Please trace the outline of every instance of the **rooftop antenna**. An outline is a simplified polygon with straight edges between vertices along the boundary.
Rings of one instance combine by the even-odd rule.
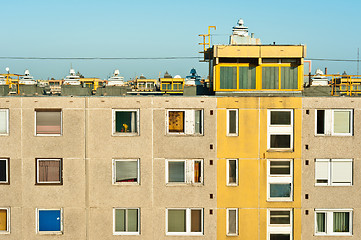
[[[358,47],[357,56],[357,75],[359,75],[359,49]]]

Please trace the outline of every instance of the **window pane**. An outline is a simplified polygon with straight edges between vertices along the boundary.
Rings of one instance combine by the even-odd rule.
[[[350,124],[351,112],[349,111],[334,111],[334,133],[349,133],[351,132],[350,128]]]
[[[185,163],[184,161],[178,162],[173,162],[169,161],[168,164],[168,182],[185,182]]]
[[[168,112],[169,116],[169,132],[178,132],[183,133],[184,131],[184,111],[170,111]]]
[[[137,131],[137,112],[135,111],[116,111],[115,117],[115,121],[116,127],[115,126],[116,132],[125,133],[136,133]]]
[[[227,161],[229,162],[229,177],[228,181],[229,183],[233,183],[236,184],[237,182],[237,167],[236,160],[231,160]]]
[[[202,210],[191,210],[191,232],[201,232],[202,230]]]
[[[265,89],[279,89],[279,68],[277,67],[262,67],[262,88]]]
[[[348,212],[334,212],[333,215],[333,232],[349,232],[349,223],[350,213]]]
[[[235,67],[220,67],[220,89],[236,89],[237,87],[237,68]]]
[[[270,224],[290,224],[290,211],[270,211]]]
[[[61,218],[60,214],[61,214],[60,210],[39,210],[39,231],[60,231],[61,229]]]
[[[128,232],[138,232],[138,210],[136,209],[130,209],[127,211],[128,215]]]
[[[229,210],[228,213],[228,234],[237,234],[237,226],[236,228],[237,220],[237,211],[235,210]]]
[[[291,112],[289,111],[271,111],[271,125],[291,125]]]
[[[116,209],[115,212],[115,231],[118,232],[125,232],[126,230],[126,226],[125,228],[126,221],[125,216],[126,218],[125,211],[127,210],[123,209]]]
[[[115,162],[116,166],[116,182],[137,182],[138,180],[138,162],[136,161],[117,161]]]
[[[2,109],[1,111],[0,109],[0,134],[7,134],[7,123],[8,119],[7,114],[7,110]]]
[[[239,89],[255,89],[256,87],[256,67],[239,67]]]
[[[332,175],[332,183],[344,183],[349,184],[347,183],[352,183],[352,162],[350,161],[335,161],[331,162],[332,166],[331,177]]]
[[[270,197],[276,197],[274,198],[281,197],[290,197],[291,195],[291,184],[270,184]]]
[[[326,222],[326,213],[316,213],[317,221],[317,227],[316,232],[325,232]]]
[[[273,175],[290,175],[291,173],[291,162],[289,161],[270,161],[270,174]]]
[[[290,234],[270,234],[270,240],[290,240]]]
[[[6,160],[0,160],[0,182],[7,182],[7,173]]]
[[[38,160],[38,176],[39,182],[60,182],[61,180],[61,164],[60,160]]]
[[[232,134],[236,134],[237,132],[237,111],[235,110],[230,110],[229,113],[229,133]]]
[[[325,134],[325,110],[317,110],[317,134]]]
[[[298,68],[296,67],[281,67],[281,88],[284,89],[298,89]]]
[[[194,183],[201,183],[202,166],[201,161],[195,161],[194,164]]]
[[[271,142],[270,147],[273,148],[290,148],[291,146],[291,135],[271,135]]]
[[[41,111],[37,110],[36,113],[36,133],[39,134],[61,134],[61,112],[60,110],[48,111]]]
[[[195,133],[198,134],[202,134],[202,110],[195,110]]]
[[[168,232],[186,232],[186,210],[168,210]]]
[[[7,210],[5,209],[0,209],[0,231],[7,231]]]

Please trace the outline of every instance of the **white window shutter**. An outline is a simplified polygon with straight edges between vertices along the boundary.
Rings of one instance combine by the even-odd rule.
[[[192,183],[193,175],[193,161],[187,160],[186,163],[186,183],[190,183],[188,184]]]
[[[329,167],[328,169],[329,163],[328,161],[317,161],[316,159],[315,166],[315,177],[317,181],[319,179],[326,180],[328,179]]]
[[[193,110],[186,110],[185,113],[185,133],[188,134],[194,134],[195,126],[195,111]]]
[[[331,178],[332,183],[352,183],[352,161],[342,161],[334,160],[331,162],[332,166],[332,180]]]
[[[332,135],[332,110],[325,110],[325,135]]]

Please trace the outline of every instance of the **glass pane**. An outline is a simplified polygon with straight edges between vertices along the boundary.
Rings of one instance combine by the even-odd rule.
[[[202,210],[191,210],[191,232],[201,232],[202,230]]]
[[[136,209],[130,209],[127,211],[128,215],[128,227],[127,231],[130,232],[138,232],[138,210]]]
[[[281,67],[281,88],[284,89],[298,89],[298,68],[296,67]]]
[[[0,134],[7,134],[7,123],[8,119],[7,114],[7,110],[0,110]]]
[[[138,162],[136,161],[116,161],[116,182],[137,182],[138,180]]]
[[[115,212],[115,231],[118,232],[125,232],[126,230],[126,225],[125,227],[126,222],[125,215],[126,217],[125,212],[127,210],[123,209],[116,209]]]
[[[273,175],[290,175],[291,173],[291,162],[289,161],[270,161],[270,174]]]
[[[186,210],[168,210],[168,232],[186,232]]]
[[[279,72],[278,74],[279,68],[277,67],[262,67],[262,88],[265,89],[279,89]]]
[[[325,134],[325,110],[317,110],[317,134]]]
[[[271,111],[271,125],[291,125],[291,111]]]
[[[256,87],[256,68],[254,67],[239,67],[239,89],[255,89]]]
[[[0,181],[2,182],[6,182],[7,180],[7,173],[6,160],[0,160]]]
[[[202,134],[202,110],[195,110],[195,133],[198,134]]]
[[[7,210],[3,209],[0,209],[0,231],[7,231]]]
[[[287,198],[291,196],[291,184],[270,184],[270,197],[278,198],[283,197]]]
[[[60,182],[61,180],[61,164],[60,160],[38,160],[38,176],[39,182]]]
[[[184,111],[170,111],[168,112],[169,116],[169,132],[177,132],[184,133]]]
[[[350,213],[348,212],[334,212],[333,215],[333,232],[349,232],[349,225]]]
[[[201,183],[202,166],[201,161],[195,161],[194,164],[194,183]]]
[[[236,160],[229,160],[229,180],[228,178],[229,183],[231,183],[236,184],[237,182],[237,169]]]
[[[36,133],[39,134],[61,134],[61,111],[41,111],[37,110],[36,113]]]
[[[270,211],[270,224],[290,224],[290,211]]]
[[[290,234],[270,234],[270,240],[290,240]]]
[[[168,182],[185,182],[185,163],[184,161],[178,162],[176,162],[168,161]]]
[[[235,67],[220,67],[220,89],[236,89],[237,87],[237,68]]]
[[[61,229],[61,221],[60,210],[39,210],[39,231],[60,231]]]
[[[350,119],[351,115],[350,111],[334,111],[334,133],[349,133],[351,132],[350,127]]]
[[[317,221],[317,227],[316,232],[325,232],[326,222],[326,213],[316,213]]]
[[[236,217],[237,219],[237,213],[236,215],[237,211],[235,210],[229,210],[228,213],[228,234],[237,234],[237,230],[236,226],[237,222]]]
[[[232,134],[236,134],[237,132],[237,111],[235,110],[230,110],[229,113],[229,133]]]
[[[271,135],[271,142],[270,147],[273,148],[290,148],[291,146],[291,135]]]
[[[115,118],[115,124],[116,124],[115,128],[116,132],[123,133],[136,133],[137,131],[137,116],[136,111],[116,111]]]

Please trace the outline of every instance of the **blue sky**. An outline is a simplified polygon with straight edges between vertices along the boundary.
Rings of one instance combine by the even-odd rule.
[[[357,48],[361,48],[361,13],[361,1],[356,0],[342,1],[323,0],[315,1],[286,1],[282,0],[266,1],[213,1],[166,0],[143,1],[79,0],[45,1],[35,0],[29,1],[13,0],[11,1],[1,1],[2,14],[0,24],[2,35],[0,42],[0,57],[164,57],[201,56],[198,52],[203,49],[198,44],[202,39],[197,35],[207,32],[208,25],[215,25],[217,29],[212,37],[212,44],[228,44],[232,28],[237,22],[239,18],[243,18],[247,27],[265,44],[276,42],[276,44],[307,44],[307,58],[357,59]],[[0,59],[0,73],[4,73],[7,65],[11,72],[22,74],[27,67],[35,78],[44,79],[51,77],[59,79],[67,75],[71,64],[75,70],[81,72],[84,76],[106,78],[117,68],[127,80],[143,73],[148,78],[154,78],[167,71],[172,75],[186,76],[192,67],[196,68],[199,74],[205,77],[208,75],[208,65],[195,59],[157,60],[18,60]],[[357,74],[357,62],[342,62],[312,61],[312,70],[328,67],[328,73],[336,73],[345,71],[350,74]]]

